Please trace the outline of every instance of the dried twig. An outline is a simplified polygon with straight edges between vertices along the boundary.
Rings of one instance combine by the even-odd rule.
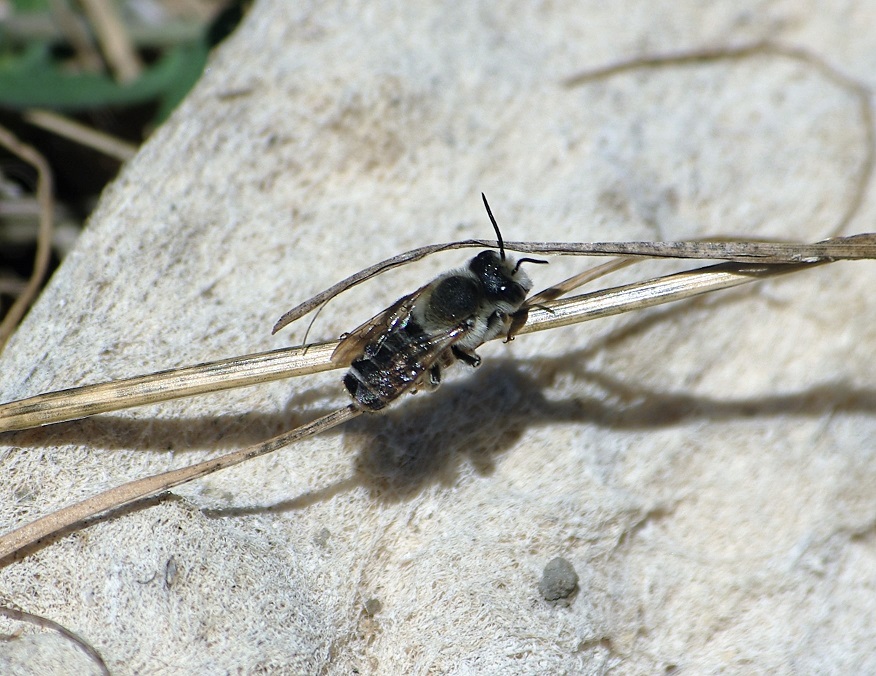
[[[159,494],[179,485],[280,449],[290,444],[323,432],[358,416],[362,411],[350,405],[266,441],[201,463],[131,481],[100,493],[92,497],[53,512],[0,537],[0,560],[7,558],[22,549],[75,524],[104,512],[130,504],[138,500]]]
[[[34,268],[23,293],[16,300],[0,324],[0,351],[37,295],[47,272],[50,258],[52,234],[54,225],[53,218],[54,207],[52,174],[48,163],[40,153],[30,146],[23,143],[5,128],[0,127],[0,144],[23,161],[33,166],[37,172],[36,196],[40,206],[40,217]]]
[[[138,150],[137,146],[51,111],[34,109],[25,112],[22,117],[28,122],[109,156],[123,162],[132,158]]]
[[[142,65],[125,26],[114,3],[109,0],[81,0],[81,4],[93,27],[106,59],[119,82],[127,83],[137,79],[142,71]]]
[[[48,618],[18,609],[0,605],[0,614],[13,620],[31,623],[46,629],[54,630],[69,639],[88,655],[105,676],[109,676],[110,672],[99,652],[80,636],[71,630]]]
[[[132,407],[325,371],[340,367],[330,359],[338,342],[327,342],[265,352],[135,377],[48,393],[0,405],[0,432],[35,427]],[[814,266],[820,262],[762,265],[731,262],[568,298],[541,303],[530,311],[526,323],[517,334],[525,334],[645,308]],[[869,257],[876,258],[875,250]]]

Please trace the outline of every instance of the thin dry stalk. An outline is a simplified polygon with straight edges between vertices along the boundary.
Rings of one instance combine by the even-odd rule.
[[[111,0],[81,0],[81,4],[96,34],[104,55],[117,80],[122,83],[127,83],[137,79],[142,71],[142,65],[125,26],[118,13],[118,9]]]
[[[34,109],[25,112],[22,117],[28,122],[58,135],[69,139],[83,146],[91,148],[103,154],[123,162],[132,158],[138,150],[137,146],[51,111]]]
[[[23,293],[16,300],[0,324],[0,352],[33,301],[37,295],[48,270],[51,250],[51,243],[54,226],[54,206],[52,173],[48,163],[40,153],[30,146],[23,143],[4,127],[0,127],[0,145],[4,146],[7,150],[35,168],[37,172],[36,196],[40,207],[39,227],[34,268]]]
[[[0,614],[16,621],[27,622],[45,629],[54,630],[70,640],[80,648],[98,667],[104,676],[109,676],[110,672],[104,660],[97,650],[81,637],[71,630],[48,618],[15,608],[0,606]]]
[[[321,372],[345,366],[331,361],[337,341],[276,350],[124,379],[52,392],[0,405],[0,432],[25,429],[153,403]],[[811,267],[820,263],[765,265],[726,263],[563,299],[541,302],[529,312],[526,322],[515,334],[521,335],[645,308]]]
[[[787,46],[769,41],[763,41],[737,47],[723,47],[638,57],[585,71],[567,78],[563,83],[568,89],[607,79],[625,73],[648,69],[688,66],[769,57],[790,60],[813,68],[830,82],[849,93],[856,99],[865,136],[865,156],[856,180],[855,189],[846,209],[831,234],[837,235],[843,232],[857,214],[864,200],[876,162],[876,132],[871,101],[871,92],[867,85],[850,77],[814,53],[801,48]]]
[[[349,405],[266,441],[201,463],[132,481],[102,492],[90,498],[53,512],[0,537],[0,561],[46,538],[94,516],[164,492],[176,486],[272,452],[308,437],[321,433],[361,415],[361,410]]]
[[[86,72],[98,72],[103,70],[103,61],[92,40],[86,25],[81,16],[77,15],[70,6],[69,0],[51,0],[50,4],[52,19],[62,35],[58,36],[65,38],[73,48],[78,66]]]

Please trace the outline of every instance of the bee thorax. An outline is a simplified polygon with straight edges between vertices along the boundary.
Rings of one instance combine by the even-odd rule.
[[[422,307],[425,326],[452,326],[473,315],[478,311],[482,296],[482,292],[477,280],[469,276],[454,274],[439,280],[429,297]]]

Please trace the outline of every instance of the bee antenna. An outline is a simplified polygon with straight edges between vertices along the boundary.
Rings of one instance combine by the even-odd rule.
[[[529,258],[519,258],[511,274],[516,274],[520,267],[522,263],[526,262],[536,264],[548,264],[549,262],[545,260]]]
[[[482,199],[489,217],[496,233],[500,251],[501,260],[504,261],[506,257],[505,252],[503,239],[499,228],[488,203],[484,193],[482,191]]]

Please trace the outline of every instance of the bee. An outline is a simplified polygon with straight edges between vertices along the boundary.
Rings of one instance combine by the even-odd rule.
[[[497,238],[498,253],[491,249],[481,251],[462,268],[444,273],[414,292],[403,297],[353,331],[343,334],[328,361],[337,366],[350,368],[342,380],[356,410],[363,412],[378,412],[406,393],[436,389],[441,383],[443,371],[458,361],[475,368],[482,362],[476,351],[484,343],[504,333],[508,343],[526,323],[531,309],[538,308],[553,312],[546,304],[587,283],[647,257],[716,257],[714,249],[728,245],[706,242],[629,243],[605,244],[511,243],[509,247],[534,253],[576,255],[615,254],[620,257],[574,276],[528,297],[534,283],[520,266],[524,263],[547,264],[545,260],[523,257],[516,260],[506,255],[504,239],[483,192],[482,199]],[[274,334],[297,319],[318,308],[346,290],[393,268],[441,251],[488,243],[477,239],[447,244],[427,246],[400,254],[354,274],[286,312],[273,327]],[[742,261],[773,255],[777,262],[788,262],[787,254],[759,250],[757,244],[736,243],[737,250],[719,257]]]
[[[548,261],[529,258],[514,259],[506,255],[501,233],[483,193],[485,207],[497,236],[499,251],[487,250],[480,252],[462,268],[446,272],[412,293],[403,297],[356,329],[343,335],[331,358],[332,362],[350,366],[342,382],[357,408],[367,411],[380,411],[407,392],[414,393],[420,389],[433,390],[440,386],[443,371],[458,361],[473,367],[479,366],[481,360],[476,351],[482,344],[504,333],[509,341],[527,309],[524,303],[534,283],[520,266],[524,263],[544,264]]]

